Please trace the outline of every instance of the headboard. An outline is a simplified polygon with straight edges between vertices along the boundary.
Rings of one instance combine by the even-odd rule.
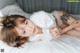
[[[80,1],[78,2],[74,1],[76,2],[67,2],[70,0],[16,0],[16,1],[24,11],[28,13],[32,13],[36,11],[43,10],[49,12],[51,12],[55,10],[60,9],[64,10],[69,13],[74,14],[80,14]]]

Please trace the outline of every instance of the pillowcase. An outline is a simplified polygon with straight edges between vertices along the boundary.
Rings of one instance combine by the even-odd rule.
[[[30,14],[29,14],[25,12],[19,7],[17,3],[16,3],[12,5],[8,5],[2,9],[1,10],[3,16],[10,15],[20,15],[24,16],[28,18],[30,17]]]
[[[73,14],[71,15],[78,19],[80,19],[80,14]]]
[[[3,53],[10,53],[11,50],[12,52],[12,47],[8,46],[7,44],[0,40],[0,53],[1,53],[1,50],[5,50],[4,51]]]
[[[3,15],[0,9],[0,18],[4,16]]]

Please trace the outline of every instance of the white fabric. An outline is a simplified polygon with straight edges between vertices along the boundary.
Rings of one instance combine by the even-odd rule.
[[[49,29],[43,29],[43,34],[38,34],[34,36],[36,37],[37,36],[37,38],[35,38],[34,37],[31,38],[34,38],[33,40],[31,41],[38,40],[36,39],[39,38],[43,39],[43,41],[38,41],[27,43],[25,43],[22,47],[18,48],[13,48],[6,45],[5,44],[1,45],[0,46],[0,50],[1,48],[5,50],[5,52],[3,53],[80,53],[80,39],[77,39],[77,38],[66,35],[63,36],[57,39],[53,38],[51,35],[50,33],[49,35]],[[37,20],[39,21],[36,23],[39,25],[40,24],[40,27],[43,27],[43,28],[47,26],[45,25],[49,23],[49,21],[47,22],[46,20],[47,23],[43,26],[43,24],[45,21],[43,22],[40,21],[42,20],[38,19],[34,19],[34,21]],[[47,16],[47,21],[49,18],[51,22],[51,19],[48,17]],[[41,23],[37,23],[39,22],[41,22]],[[43,19],[44,19],[44,18],[43,17]],[[42,25],[41,26],[41,24],[42,24]],[[48,27],[49,27],[49,26],[48,25]],[[52,37],[52,38],[51,39],[51,37]],[[5,47],[2,47],[3,46]]]
[[[40,12],[35,12],[34,14],[30,16],[30,20],[34,22],[32,23],[34,23],[38,26],[42,28],[49,28],[54,22],[54,27],[56,25],[55,22],[55,18],[51,15],[43,11],[38,11]],[[52,21],[52,19],[53,19],[53,20]],[[47,23],[48,23],[48,24],[47,25]]]
[[[3,15],[0,9],[0,18],[4,16]]]
[[[43,29],[44,32],[43,34],[37,34],[37,35],[35,35],[36,38],[35,39],[37,39],[38,38],[39,39],[40,38],[41,39],[42,38],[42,42],[38,42],[35,45],[33,44],[34,46],[33,46],[28,49],[28,53],[79,53],[80,52],[80,39],[77,39],[78,38],[72,37],[72,36],[68,36],[68,35],[66,35],[57,39],[51,36],[51,34],[49,34],[49,29]],[[40,19],[36,19],[40,14],[39,15],[37,14],[35,16],[38,15],[37,17],[35,17],[35,19],[33,19],[34,18],[34,15],[31,20],[33,21],[33,20],[36,21],[37,20],[37,22],[34,23],[37,23],[39,25],[40,24],[40,27],[42,27],[45,28],[46,27],[46,24],[48,24],[49,22],[50,21],[50,23],[52,22],[50,21],[51,20],[50,17],[47,17],[45,16],[47,19],[50,19],[48,22],[48,23],[44,24],[44,27],[43,27],[43,24],[45,22],[45,19],[43,18],[42,19],[44,19],[44,22],[42,23]],[[32,39],[35,38],[33,37]],[[42,24],[42,26],[41,25]],[[40,12],[39,12],[40,13]],[[44,13],[44,12],[43,13]],[[47,21],[46,22],[47,22]],[[39,23],[38,22],[39,22]],[[40,22],[41,22],[41,23]],[[48,26],[49,27],[49,26]],[[36,36],[37,36],[37,37]],[[33,41],[34,41],[34,40]],[[37,44],[37,45],[36,45]]]
[[[73,16],[78,19],[80,19],[80,14],[70,14]]]
[[[48,29],[43,29],[43,34],[40,34],[34,35],[30,37],[30,41],[36,41],[40,40],[44,41],[48,41],[52,40],[52,35],[50,34]]]
[[[62,22],[58,15],[58,12],[57,11],[53,11],[51,14],[56,17],[59,27],[62,23]]]
[[[11,51],[12,47],[8,46],[7,44],[0,40],[0,53],[1,53],[1,49],[5,50],[4,51],[4,53],[9,53]]]
[[[51,40],[52,38],[53,37],[48,35],[50,35],[49,30],[49,29],[53,23],[55,28],[56,26],[55,19],[51,14],[47,13],[44,11],[38,11],[40,12],[35,12],[34,14],[30,16],[30,20],[38,26],[42,28],[44,33],[45,34],[37,34],[36,36],[34,35],[31,37],[30,38],[31,41],[35,40],[34,41],[41,39],[46,41],[47,40]],[[45,36],[44,37],[44,35],[45,35]]]
[[[30,17],[30,14],[27,13],[22,10],[17,4],[18,3],[16,3],[12,5],[8,5],[2,9],[1,10],[1,11],[3,15],[3,16],[10,15],[20,15],[24,16],[28,18]]]

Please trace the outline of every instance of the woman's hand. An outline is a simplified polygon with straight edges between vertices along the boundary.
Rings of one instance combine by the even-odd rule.
[[[74,28],[80,27],[80,21],[76,21],[74,22],[70,25],[73,29]]]
[[[60,30],[56,27],[51,27],[50,30],[50,32],[52,35],[53,36],[56,38],[60,37],[61,33],[60,35]]]

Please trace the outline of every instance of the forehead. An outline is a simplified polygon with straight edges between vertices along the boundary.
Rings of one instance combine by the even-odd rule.
[[[27,19],[28,18],[19,17],[15,20],[20,21]]]
[[[17,24],[21,24],[25,22],[27,19],[28,18],[22,18],[20,17],[15,20],[15,21]]]

